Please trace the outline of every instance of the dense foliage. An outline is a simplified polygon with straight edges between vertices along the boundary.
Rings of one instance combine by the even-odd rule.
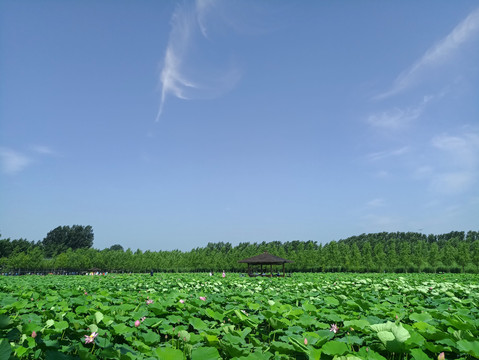
[[[94,236],[92,226],[72,225],[74,226],[60,226],[50,231],[44,239],[42,243],[46,256],[52,256],[64,252],[69,249],[73,249],[74,250],[83,248],[88,249],[93,245]]]
[[[45,258],[45,250],[42,243],[37,244],[23,240],[0,240],[0,267],[2,271],[14,273],[36,271],[81,271],[93,268],[111,272],[147,272],[151,270],[165,272],[221,271],[246,271],[246,264],[238,264],[238,260],[257,255],[265,251],[295,262],[286,266],[287,271],[318,272],[467,272],[479,272],[479,231],[455,232],[439,235],[428,235],[417,233],[386,233],[364,234],[337,241],[332,241],[324,245],[313,241],[305,241],[249,243],[245,242],[233,247],[230,243],[210,243],[205,247],[183,252],[178,250],[170,251],[145,251],[128,249],[124,251],[120,244],[115,245],[108,249],[100,250],[89,248],[69,249],[50,258]]]
[[[249,278],[227,273],[226,278],[204,274],[182,274],[82,276],[40,276],[0,277],[0,359],[132,359],[211,360],[220,358],[241,360],[296,359],[378,360],[393,359],[479,359],[479,275],[463,274],[429,275],[423,274],[298,274],[285,278]]]

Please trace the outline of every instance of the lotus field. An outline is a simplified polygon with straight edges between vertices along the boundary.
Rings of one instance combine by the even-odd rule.
[[[40,276],[0,277],[0,359],[191,359],[195,360],[224,359],[464,359],[479,358],[479,279],[478,275],[372,274],[297,274],[284,278],[250,278],[227,273],[225,278],[203,274],[180,274],[81,276]]]

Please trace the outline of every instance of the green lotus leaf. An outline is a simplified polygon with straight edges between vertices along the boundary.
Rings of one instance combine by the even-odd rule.
[[[388,323],[371,325],[371,329],[377,331],[377,335],[379,339],[383,344],[387,350],[391,352],[398,353],[403,352],[405,347],[404,343],[410,336],[409,332],[404,328],[401,324],[397,325],[391,322],[386,322]]]
[[[69,325],[67,321],[59,321],[61,322],[56,322],[54,325],[55,329],[56,329],[60,331],[62,331],[68,328],[69,326]]]
[[[371,329],[377,332],[384,331],[390,331],[395,324],[389,321],[388,322],[379,324],[370,325]]]
[[[289,337],[288,339],[290,344],[292,344],[296,351],[306,353],[308,352],[308,348],[304,343],[304,339],[300,339]]]
[[[339,300],[336,299],[336,298],[329,296],[324,298],[325,303],[329,305],[338,306],[339,304]]]
[[[68,355],[58,351],[54,351],[50,350],[46,352],[45,360],[67,360],[74,359],[74,357]]]
[[[222,321],[224,317],[224,314],[220,312],[215,311],[209,308],[208,307],[205,311],[205,314],[209,317],[217,321]]]
[[[350,354],[348,355],[338,356],[334,356],[333,360],[364,360],[354,355]]]
[[[428,313],[412,313],[409,317],[410,320],[417,322],[426,322],[426,323],[432,320],[432,316]]]
[[[120,324],[116,324],[112,326],[114,333],[120,335],[126,333],[132,329],[128,327],[128,326],[122,323]]]
[[[221,358],[217,349],[213,347],[200,347],[192,350],[192,355],[191,359],[194,360],[216,360]]]
[[[213,335],[202,333],[203,338],[204,338],[208,345],[213,346],[217,346],[217,345],[219,342],[219,340],[217,336],[215,335]]]
[[[191,318],[189,321],[189,322],[195,329],[199,330],[203,330],[208,328],[208,325],[202,320],[198,318]]]
[[[361,359],[376,360],[386,360],[386,358],[381,355],[373,350],[367,347],[361,347],[357,353],[357,354]]]
[[[12,352],[11,346],[8,340],[9,339],[2,338],[4,339],[0,339],[0,359],[9,359]]]
[[[343,355],[349,351],[349,349],[347,345],[343,342],[333,340],[333,341],[326,342],[321,348],[322,352],[328,355],[334,356],[337,355]]]
[[[28,349],[22,346],[18,346],[15,350],[15,355],[21,358],[23,355],[24,354],[28,351]]]
[[[182,360],[184,359],[182,351],[177,349],[169,348],[156,348],[155,352],[159,359],[166,360]]]
[[[96,323],[98,324],[104,319],[104,315],[100,312],[96,311],[98,312],[94,312],[96,313],[94,314]]]
[[[396,339],[393,333],[389,331],[379,331],[377,334],[377,335],[381,342],[385,345],[387,345],[388,342],[392,342],[396,340]]]
[[[295,353],[295,350],[293,346],[287,343],[279,341],[272,341],[271,344],[271,349],[280,353],[281,354],[291,354]]]
[[[476,358],[479,358],[479,341],[473,341],[461,340],[457,342],[457,348],[462,352],[464,352]]]
[[[362,319],[357,320],[345,321],[344,322],[344,327],[350,328],[351,327],[355,330],[363,330],[372,325],[368,322],[369,321]]]
[[[430,360],[430,357],[420,349],[415,348],[417,349],[412,349],[410,352],[413,359],[416,360]]]
[[[0,316],[0,329],[4,329],[8,327],[11,321],[9,316],[3,314],[1,315]]]

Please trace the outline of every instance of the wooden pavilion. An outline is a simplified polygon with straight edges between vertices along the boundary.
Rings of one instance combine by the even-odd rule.
[[[282,276],[278,271],[277,276],[285,277],[285,263],[291,263],[295,262],[290,260],[284,259],[279,257],[268,253],[269,252],[265,252],[259,255],[237,261],[240,263],[248,263],[248,275],[251,277],[258,276],[262,276],[273,277],[273,265],[282,265]],[[253,272],[254,266],[260,265],[260,270],[259,274]],[[269,265],[269,274],[263,272],[263,265]]]

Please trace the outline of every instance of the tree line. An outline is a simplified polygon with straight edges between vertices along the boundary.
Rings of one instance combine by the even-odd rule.
[[[101,250],[92,248],[93,234],[91,227],[72,226],[54,229],[43,241],[35,243],[22,239],[16,240],[0,239],[0,271],[4,273],[31,272],[57,272],[61,271],[76,272],[94,270],[113,272],[191,272],[227,271],[246,272],[246,265],[237,261],[266,252],[295,262],[286,265],[287,271],[316,272],[460,272],[479,273],[479,232],[475,231],[464,232],[456,231],[439,235],[429,235],[413,232],[378,233],[364,234],[322,244],[315,241],[295,241],[281,242],[277,241],[256,243],[243,242],[235,246],[228,242],[209,243],[204,247],[198,247],[188,251],[146,251],[125,249],[120,244]],[[83,238],[77,234],[83,234],[87,239]]]

